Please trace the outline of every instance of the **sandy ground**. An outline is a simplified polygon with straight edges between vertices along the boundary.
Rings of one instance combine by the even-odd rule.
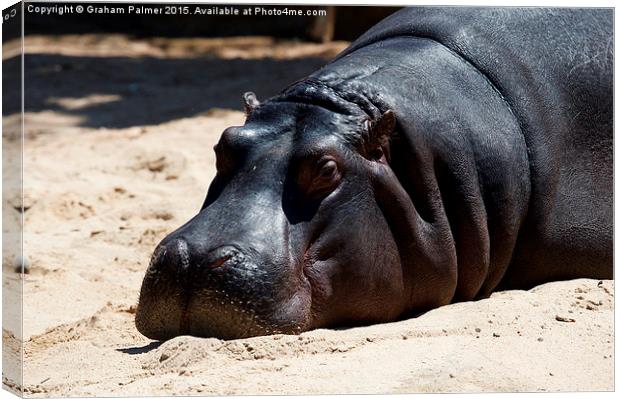
[[[278,394],[613,390],[613,281],[579,280],[546,284],[527,291],[502,291],[485,300],[445,306],[408,321],[350,329],[310,331],[299,336],[271,336],[231,341],[179,337],[163,343],[149,341],[135,330],[133,319],[141,280],[155,243],[198,211],[215,170],[212,147],[225,127],[243,123],[239,94],[252,89],[262,98],[276,93],[283,86],[321,66],[347,44],[320,45],[245,38],[205,42],[186,40],[139,40],[122,37],[65,37],[47,38],[33,37],[26,47],[33,55],[27,57],[27,101],[25,159],[25,247],[32,268],[25,277],[23,330],[25,351],[24,385],[27,396],[74,396]],[[4,259],[5,289],[14,288],[20,277]],[[18,327],[5,324],[3,334],[4,348],[19,348],[11,335]],[[19,377],[6,372],[3,382],[10,387]]]

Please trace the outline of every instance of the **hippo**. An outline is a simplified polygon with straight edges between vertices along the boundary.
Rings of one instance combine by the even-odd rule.
[[[609,9],[484,8],[412,7],[396,12],[370,29],[321,69],[283,89],[279,94],[261,103],[251,91],[242,96],[247,116],[244,125],[225,128],[215,148],[217,171],[198,214],[162,240],[155,250],[142,284],[135,321],[138,330],[150,339],[165,340],[180,335],[234,339],[267,334],[297,334],[311,329],[354,326],[401,320],[450,303],[485,298],[496,290],[525,289],[545,282],[578,278],[613,279],[613,133],[613,11]]]

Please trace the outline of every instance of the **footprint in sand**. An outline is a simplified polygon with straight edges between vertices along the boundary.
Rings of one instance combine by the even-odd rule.
[[[177,180],[187,166],[187,161],[185,156],[178,152],[168,152],[138,154],[134,156],[134,163],[128,167],[133,171],[140,173],[147,173],[153,178],[159,180]]]

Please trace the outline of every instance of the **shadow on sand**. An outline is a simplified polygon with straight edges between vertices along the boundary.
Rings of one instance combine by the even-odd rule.
[[[139,347],[120,348],[115,350],[126,354],[132,355],[135,355],[142,354],[150,352],[150,351],[158,348],[163,342],[161,341],[154,341],[146,345]]]
[[[213,57],[191,58],[111,57],[72,56],[53,54],[28,54],[25,58],[25,111],[30,112],[52,111],[67,115],[79,117],[78,125],[85,127],[124,128],[134,126],[155,125],[172,120],[204,113],[213,108],[242,109],[241,96],[244,91],[254,91],[261,100],[276,94],[290,83],[309,74],[327,63],[326,59],[314,56],[291,59],[262,58],[258,59],[224,59]],[[19,98],[19,57],[14,57],[3,62],[5,90],[9,91],[5,98]],[[21,104],[17,101],[4,101],[3,107],[5,115],[19,112]]]

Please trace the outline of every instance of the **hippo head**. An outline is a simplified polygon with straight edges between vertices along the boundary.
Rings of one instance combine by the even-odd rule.
[[[162,340],[185,334],[228,339],[276,333],[296,333],[320,327],[392,320],[402,313],[409,294],[403,275],[398,249],[385,213],[377,198],[377,181],[397,181],[388,165],[388,139],[396,124],[392,111],[379,111],[374,115],[349,113],[297,101],[271,100],[261,105],[250,92],[245,95],[247,119],[243,126],[226,128],[215,148],[217,173],[211,184],[203,206],[198,214],[164,239],[155,250],[143,282],[136,317],[137,329],[147,337]]]

